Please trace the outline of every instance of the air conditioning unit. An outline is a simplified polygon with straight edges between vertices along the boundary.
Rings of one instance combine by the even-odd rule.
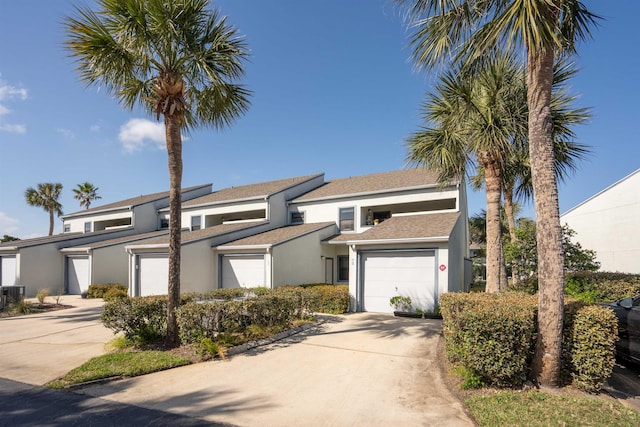
[[[0,286],[0,309],[4,309],[5,306],[19,301],[25,297],[25,286]]]

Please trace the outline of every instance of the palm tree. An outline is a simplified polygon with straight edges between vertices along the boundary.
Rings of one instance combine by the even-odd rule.
[[[77,188],[74,188],[73,191],[75,193],[74,198],[79,200],[80,206],[83,206],[87,209],[89,209],[90,205],[93,200],[102,199],[97,193],[99,188],[88,182],[85,182],[81,184],[77,184]]]
[[[590,37],[590,27],[595,25],[600,17],[592,13],[578,0],[395,0],[408,6],[407,12],[413,32],[411,39],[414,61],[419,67],[430,68],[451,60],[465,64],[482,57],[500,46],[526,52],[527,74],[528,136],[537,224],[539,299],[538,327],[539,331],[533,367],[534,375],[543,386],[557,386],[560,376],[564,302],[563,293],[564,283],[561,228],[560,224],[557,182],[554,167],[553,121],[551,115],[551,99],[554,62],[557,57],[574,53],[576,42]]]
[[[449,71],[439,81],[423,106],[423,116],[428,125],[408,138],[408,160],[438,171],[440,183],[452,178],[465,176],[468,166],[478,165],[484,172],[484,182],[486,190],[486,243],[487,292],[495,292],[507,288],[507,278],[502,247],[502,235],[500,221],[500,203],[502,192],[502,173],[505,159],[512,150],[514,139],[526,129],[526,118],[523,100],[525,95],[522,67],[510,55],[497,55],[487,64],[474,70],[473,75],[460,69]]]
[[[54,214],[60,216],[63,214],[61,205],[58,200],[63,187],[61,183],[41,183],[37,185],[37,190],[31,187],[28,188],[25,192],[25,198],[27,203],[31,206],[41,207],[49,213],[49,236],[53,236],[54,226]]]
[[[159,119],[162,115],[164,119],[170,181],[169,262],[167,346],[176,346],[179,342],[175,311],[180,301],[180,255],[182,156],[182,132],[202,125],[218,129],[229,125],[248,109],[250,91],[235,82],[243,75],[243,64],[249,53],[246,46],[234,27],[227,24],[226,18],[210,8],[208,0],[97,0],[99,11],[95,12],[86,7],[76,7],[77,17],[67,17],[65,25],[68,36],[65,46],[77,60],[77,68],[83,81],[88,85],[102,86],[128,109],[140,106]]]

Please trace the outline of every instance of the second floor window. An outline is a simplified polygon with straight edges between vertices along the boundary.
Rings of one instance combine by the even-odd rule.
[[[84,225],[84,232],[86,233],[91,232],[91,222],[85,222]]]
[[[168,229],[169,227],[169,219],[168,217],[164,217],[160,219],[160,229]]]
[[[303,224],[304,222],[304,212],[291,212],[291,224]]]
[[[199,216],[192,216],[191,219],[191,229],[192,231],[199,230],[201,227],[201,217]]]
[[[339,213],[339,227],[341,231],[354,231],[354,213],[355,211],[353,207],[347,208],[340,208]]]

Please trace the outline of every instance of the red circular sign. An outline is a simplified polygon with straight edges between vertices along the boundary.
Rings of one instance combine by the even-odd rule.
[[[442,271],[442,272],[446,270],[447,266],[446,268],[446,265],[442,264],[439,267],[440,271]]]

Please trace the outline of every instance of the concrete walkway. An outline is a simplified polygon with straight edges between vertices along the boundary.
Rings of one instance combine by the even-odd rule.
[[[322,325],[269,346],[256,349],[225,361],[209,362],[84,388],[78,392],[110,400],[188,416],[214,422],[245,426],[297,426],[301,425],[334,426],[366,425],[371,426],[404,425],[447,426],[473,426],[460,404],[445,388],[435,361],[442,322],[435,320],[403,319],[387,315],[360,313],[333,317]]]
[[[100,316],[103,303],[103,299],[83,299],[79,296],[66,295],[61,298],[61,304],[74,306],[74,308],[16,317],[0,318],[0,377],[35,385],[42,385],[63,375],[91,358],[104,353],[104,344],[114,337],[112,332],[101,325]]]

